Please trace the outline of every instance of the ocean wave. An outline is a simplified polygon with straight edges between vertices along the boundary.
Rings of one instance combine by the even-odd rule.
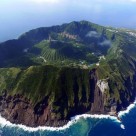
[[[71,118],[71,121],[70,121],[65,125],[62,127],[57,127],[59,128],[55,127],[51,127],[41,126],[35,128],[31,127],[28,127],[24,125],[16,124],[12,124],[12,123],[8,121],[4,118],[0,116],[0,124],[3,128],[5,126],[12,127],[17,127],[23,129],[25,131],[33,132],[38,131],[46,131],[44,130],[53,131],[61,131],[67,129],[71,126],[75,124],[76,122],[82,118],[86,119],[89,118],[104,119],[110,119],[115,121],[119,123],[122,123],[117,119],[118,118],[113,116],[107,115],[94,115],[84,114],[82,115],[78,115],[74,117]]]
[[[51,131],[61,131],[67,129],[71,126],[75,124],[75,123],[82,118],[86,119],[90,118],[101,119],[110,119],[118,123],[120,123],[120,127],[123,129],[125,129],[125,127],[117,117],[108,115],[98,115],[82,114],[83,115],[78,115],[74,117],[71,118],[71,121],[70,121],[65,125],[62,127],[52,127],[40,126],[35,128],[31,127],[28,127],[24,125],[16,124],[12,124],[12,123],[8,121],[4,118],[0,116],[0,126],[3,127],[7,126],[10,127],[15,127],[23,129],[25,131],[31,132],[42,131],[46,131],[44,130]],[[118,114],[119,118],[120,117],[128,113],[130,113],[128,112],[136,106],[136,101],[132,104],[130,104],[125,111],[120,111]]]
[[[122,123],[120,126],[122,129],[125,129],[125,127]]]
[[[118,114],[119,117],[121,117],[129,113],[136,105],[136,99],[135,102],[129,105],[126,110],[122,111],[121,110]]]

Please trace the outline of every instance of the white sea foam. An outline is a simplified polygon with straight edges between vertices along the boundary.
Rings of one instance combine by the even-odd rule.
[[[120,125],[122,129],[125,129],[125,126],[122,124]]]
[[[13,124],[8,121],[4,118],[0,116],[0,126],[2,127],[6,126],[11,127],[15,127],[23,129],[25,131],[33,132],[38,131],[46,131],[44,130],[51,131],[61,131],[67,129],[71,126],[75,124],[76,122],[82,118],[86,119],[88,118],[103,119],[110,119],[118,123],[120,123],[120,127],[123,129],[125,129],[125,127],[121,122],[121,121],[116,118],[118,117],[108,115],[96,115],[84,114],[82,115],[78,115],[74,117],[71,118],[71,121],[68,122],[67,125],[66,125],[62,127],[52,127],[40,126],[35,128],[31,127],[29,127],[22,125]],[[119,118],[120,117],[128,113],[129,113],[130,110],[136,106],[136,101],[128,107],[125,111],[120,111],[118,115],[119,115]]]
[[[22,125],[13,124],[8,121],[4,118],[0,116],[0,124],[3,128],[5,126],[12,127],[17,127],[22,129],[26,131],[32,132],[39,131],[46,131],[44,130],[51,131],[59,131],[67,129],[74,124],[80,119],[82,118],[86,119],[89,118],[104,119],[110,119],[115,121],[116,122],[121,123],[116,117],[108,115],[94,115],[85,114],[81,115],[78,115],[70,119],[72,120],[68,122],[67,125],[66,125],[62,127],[57,127],[59,128],[55,127],[48,127],[40,126],[35,128],[29,127]]]
[[[126,110],[122,111],[121,110],[118,114],[119,117],[125,116],[124,115],[129,113],[136,105],[136,99],[134,103],[129,105]]]

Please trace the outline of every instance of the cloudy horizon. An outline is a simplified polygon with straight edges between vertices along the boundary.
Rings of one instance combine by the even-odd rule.
[[[66,0],[11,0],[13,1],[7,0],[1,0],[0,3],[0,19],[1,23],[0,28],[0,40],[1,42],[9,39],[16,38],[23,33],[32,29],[40,27],[44,27],[48,26],[57,25],[74,21],[78,21],[85,20],[102,25],[108,26],[119,27],[132,28],[136,29],[136,0],[83,0],[85,1],[79,0],[70,0],[72,1]]]

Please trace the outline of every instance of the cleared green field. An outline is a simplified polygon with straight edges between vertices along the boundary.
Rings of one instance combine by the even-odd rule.
[[[87,61],[90,63],[88,64],[93,63],[99,62],[98,61],[98,57],[94,55],[88,55],[91,54],[91,50],[89,50],[89,49],[86,45],[80,44],[76,42],[67,42],[55,40],[53,41],[45,40],[43,41],[33,47],[40,52],[38,53],[40,54],[38,54],[41,59],[43,59],[44,62],[60,62],[68,60],[71,61],[80,62],[81,60],[83,61]]]

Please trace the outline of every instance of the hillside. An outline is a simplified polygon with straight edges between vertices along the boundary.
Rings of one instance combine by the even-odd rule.
[[[59,26],[45,27],[32,30],[20,36],[18,39],[10,40],[0,44],[0,112],[2,116],[14,123],[19,123],[30,126],[46,125],[53,126],[61,126],[68,122],[72,116],[85,113],[94,114],[94,113],[101,114],[110,114],[115,116],[117,112],[127,107],[130,103],[134,101],[136,94],[136,53],[136,30],[120,29],[100,26],[86,21],[81,21],[79,22],[73,22]]]

